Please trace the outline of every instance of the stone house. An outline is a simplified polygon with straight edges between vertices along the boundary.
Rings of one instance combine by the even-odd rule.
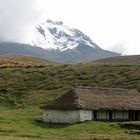
[[[40,108],[43,110],[43,121],[45,122],[60,123],[76,123],[85,121],[89,120],[93,120],[114,121],[131,121],[140,120],[140,94],[138,91],[134,90],[127,89],[111,88],[102,88],[82,87],[77,87],[72,89],[58,98],[52,102]]]

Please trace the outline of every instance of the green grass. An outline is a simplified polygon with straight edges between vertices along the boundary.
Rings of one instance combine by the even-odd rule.
[[[58,97],[62,94],[66,92],[71,87],[76,85],[89,86],[108,87],[112,87],[136,89],[140,92],[140,65],[111,63],[102,63],[98,62],[81,64],[65,65],[52,63],[41,59],[37,60],[37,58],[25,58],[25,56],[20,57],[19,55],[17,60],[15,56],[11,60],[11,57],[0,59],[0,140],[31,140],[35,139],[40,140],[48,139],[53,140],[57,139],[71,140],[75,139],[80,140],[126,140],[136,140],[140,139],[138,135],[131,135],[127,132],[130,130],[129,127],[139,128],[140,122],[130,122],[130,124],[110,122],[99,122],[93,121],[77,124],[72,125],[62,124],[44,124],[42,121],[42,113],[39,107],[43,104],[51,101]],[[18,63],[16,61],[19,59]]]
[[[131,135],[127,133],[126,133],[128,129],[127,127],[122,127],[124,123],[116,122],[102,122],[92,121],[76,124],[47,124],[43,123],[41,118],[42,116],[42,111],[37,108],[39,107],[35,106],[31,106],[30,107],[22,109],[11,109],[7,107],[0,107],[0,140],[4,138],[7,140],[11,137],[15,137],[15,139],[30,139],[28,140],[36,139],[45,140],[43,139],[48,139],[55,140],[53,139],[76,140],[74,139],[81,140],[88,140],[96,138],[98,140],[106,139],[110,140],[121,139],[132,139],[136,140],[140,139],[139,136],[135,135]],[[136,122],[138,123],[136,124],[140,126],[140,122]]]

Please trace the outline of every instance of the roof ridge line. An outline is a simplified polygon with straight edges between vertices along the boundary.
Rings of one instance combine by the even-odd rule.
[[[74,91],[76,97],[75,102],[78,106],[78,108],[81,108],[82,107],[80,103],[79,97],[77,93],[77,92]]]

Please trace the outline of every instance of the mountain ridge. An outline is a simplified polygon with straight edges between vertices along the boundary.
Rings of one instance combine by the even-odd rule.
[[[49,58],[54,61],[65,63],[78,63],[85,62],[97,59],[109,57],[119,56],[121,54],[105,50],[99,47],[96,43],[92,41],[92,39],[81,31],[77,29],[73,28],[70,28],[67,26],[61,21],[57,21],[47,20],[46,22],[42,23],[36,27],[37,34],[37,38],[35,40],[33,44],[34,46],[38,46],[48,50],[49,54]]]
[[[37,24],[36,30],[38,34],[37,35],[37,39],[36,37],[35,41],[32,41],[34,46],[39,46],[43,48],[48,50],[52,50],[65,51],[69,49],[76,49],[74,48],[78,47],[79,43],[82,43],[90,46],[96,49],[100,49],[100,47],[91,40],[91,38],[86,35],[79,30],[74,28],[70,28],[67,26],[61,21],[56,21],[56,22],[51,20],[47,20],[47,21],[38,25]]]
[[[62,52],[53,50],[48,52],[48,51],[42,48],[29,45],[28,44],[12,43],[2,42],[4,43],[0,43],[0,55],[13,55],[17,54],[22,55],[20,54],[27,55],[33,55],[38,57],[45,58],[51,61],[55,61],[56,62],[69,64],[78,63],[83,63],[97,59],[101,59],[102,58],[118,56],[120,54],[115,54],[111,52],[111,54],[110,55],[110,51],[99,51],[98,53],[94,50],[91,49],[93,48],[88,49],[83,47],[85,49],[80,49],[80,51],[78,46],[77,49],[73,50],[67,50],[67,52]],[[100,52],[100,57],[99,55]]]
[[[31,40],[31,44],[9,43],[8,42],[0,43],[0,54],[24,54],[38,56],[43,58],[47,58],[48,60],[55,61],[61,63],[69,64],[80,63],[84,63],[89,61],[111,57],[120,56],[120,54],[118,53],[113,52],[105,50],[99,47],[96,43],[92,41],[90,37],[86,35],[78,29],[70,28],[67,26],[61,21],[57,21],[47,20],[46,22],[41,24],[37,25],[35,35],[37,36]]]

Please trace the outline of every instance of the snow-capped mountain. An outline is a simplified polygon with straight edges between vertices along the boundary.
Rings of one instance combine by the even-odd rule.
[[[97,59],[111,57],[118,56],[121,54],[116,53],[101,49],[97,44],[93,42],[90,38],[79,30],[78,29],[70,28],[67,26],[61,21],[57,21],[47,20],[47,21],[43,23],[38,25],[36,28],[36,39],[32,41],[33,44],[31,45],[40,47],[46,50],[47,50],[47,58],[48,58],[52,60],[64,63],[74,63],[85,62]]]
[[[38,25],[35,29],[35,38],[30,41],[32,42],[30,45],[28,44],[8,43],[0,43],[0,54],[28,54],[37,56],[49,59],[55,61],[63,63],[78,63],[90,61],[97,59],[119,56],[120,54],[102,49],[95,43],[86,35],[79,30],[77,29],[70,28],[67,26],[61,21],[59,21],[55,22],[51,20],[47,20],[47,21],[43,23]]]
[[[72,29],[67,26],[61,21],[59,21],[55,22],[51,20],[47,20],[46,22],[41,24],[36,27],[37,33],[38,31],[37,37],[35,41],[33,41],[33,45],[41,47],[48,50],[57,50],[62,52],[67,50],[74,49],[79,46],[80,43],[84,44],[90,47],[97,49],[99,49],[99,48],[88,36],[84,34],[80,31],[76,29]]]

